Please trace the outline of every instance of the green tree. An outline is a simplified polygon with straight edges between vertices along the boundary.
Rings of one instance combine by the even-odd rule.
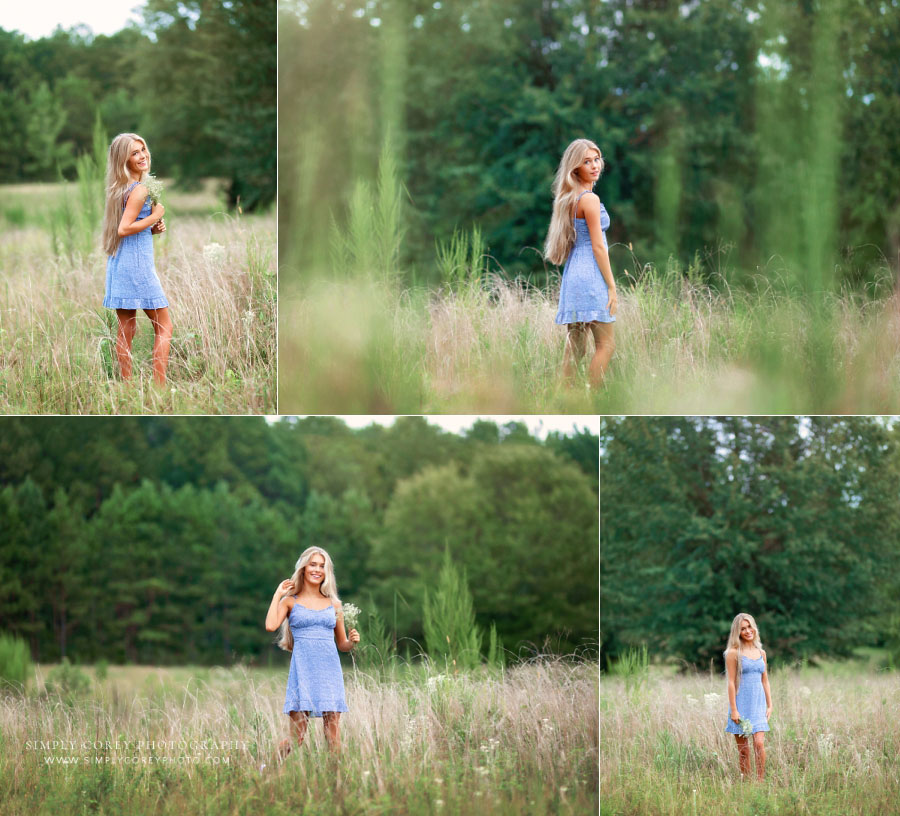
[[[30,114],[26,126],[28,154],[25,170],[33,177],[46,180],[54,176],[58,167],[63,171],[72,158],[69,150],[66,145],[59,145],[57,141],[66,119],[65,111],[47,83],[42,81],[31,92],[29,103]]]
[[[436,584],[430,596],[426,587],[423,605],[423,625],[427,650],[430,657],[444,664],[445,670],[457,672],[461,669],[473,668],[481,663],[481,651],[482,634],[476,623],[471,593],[469,591],[465,570],[458,570],[451,559],[449,548],[445,548],[443,563]]]
[[[731,620],[740,610],[754,614],[774,655],[782,659],[803,655],[846,655],[865,638],[865,621],[878,612],[872,605],[878,597],[877,565],[896,563],[895,539],[900,521],[893,495],[897,467],[896,446],[885,425],[871,418],[730,418],[720,419],[688,418],[631,418],[608,422],[602,464],[603,641],[608,660],[628,646],[647,641],[663,656],[705,665],[711,659],[720,661]]]

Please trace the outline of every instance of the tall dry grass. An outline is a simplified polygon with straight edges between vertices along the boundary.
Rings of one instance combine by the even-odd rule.
[[[702,675],[661,678],[652,673],[648,683],[627,689],[623,679],[604,676],[601,681],[601,798],[603,814],[807,814],[818,816],[893,813],[900,798],[900,736],[895,724],[900,705],[900,684],[895,673],[829,673],[805,668],[772,673],[773,712],[766,738],[766,777],[763,783],[741,782],[735,738],[724,732],[728,706],[724,678]]]
[[[3,741],[0,781],[6,814],[58,811],[189,813],[201,812],[408,813],[595,813],[597,808],[597,664],[561,661],[535,661],[498,673],[483,671],[449,676],[411,667],[390,679],[344,670],[348,711],[341,718],[342,751],[336,763],[327,750],[320,720],[312,719],[306,743],[279,763],[272,761],[277,745],[289,733],[287,717],[282,711],[287,670],[236,669],[144,671],[113,667],[88,697],[67,703],[34,690],[25,700],[6,694],[0,700],[0,731]],[[165,744],[117,751],[92,746],[117,739]],[[138,757],[133,762],[84,762],[84,757]],[[61,746],[41,747],[38,740],[60,740]],[[198,761],[180,762],[179,756],[197,756]]]
[[[621,279],[614,354],[603,386],[589,389],[584,365],[575,384],[564,382],[561,371],[566,329],[554,323],[559,288],[536,288],[495,275],[481,275],[461,284],[435,289],[408,286],[363,275],[347,279],[312,278],[306,287],[287,290],[281,304],[282,407],[289,412],[451,412],[458,411],[600,413],[892,413],[900,410],[900,302],[886,268],[881,282],[872,292],[845,290],[815,298],[770,279],[758,278],[743,287],[711,286],[697,277],[672,268]]]
[[[274,215],[232,216],[223,213],[179,215],[180,198],[174,194],[167,234],[154,238],[156,269],[169,302],[174,328],[166,389],[155,388],[151,383],[152,325],[139,311],[132,383],[121,382],[115,357],[116,313],[103,307],[106,258],[97,246],[87,252],[54,248],[50,224],[42,209],[71,192],[69,187],[46,185],[41,191],[22,190],[15,211],[25,213],[0,234],[0,413],[274,413],[276,404],[276,244]],[[199,196],[187,193],[184,207]]]

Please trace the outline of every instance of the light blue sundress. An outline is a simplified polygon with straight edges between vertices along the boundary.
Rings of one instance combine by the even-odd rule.
[[[741,654],[741,670],[740,683],[735,700],[738,713],[742,719],[749,719],[752,724],[753,733],[770,730],[766,717],[766,699],[761,679],[766,667],[762,655],[756,661]],[[731,720],[729,709],[725,732],[733,734],[743,735],[743,731],[740,726]]]
[[[348,710],[345,700],[343,677],[334,635],[336,615],[333,604],[321,610],[313,610],[303,606],[297,601],[290,610],[288,620],[294,642],[283,710],[286,714],[292,711],[306,711],[313,717],[321,717],[323,712],[344,712]]]
[[[588,225],[585,219],[574,217],[575,241],[565,265],[561,284],[559,306],[555,322],[561,324],[596,321],[608,323],[615,322],[615,317],[609,313],[609,296],[608,287],[594,257]],[[610,223],[609,215],[601,202],[601,233],[604,247],[608,248],[605,235]],[[584,191],[576,200],[575,212],[580,198],[588,191]]]
[[[115,254],[107,257],[105,296],[103,302],[104,307],[118,309],[160,309],[169,305],[156,273],[154,261],[153,238],[150,226],[140,232],[122,237]],[[142,205],[137,220],[145,218],[153,212],[149,195]],[[123,211],[131,190],[140,182],[135,181],[127,188],[123,197]]]

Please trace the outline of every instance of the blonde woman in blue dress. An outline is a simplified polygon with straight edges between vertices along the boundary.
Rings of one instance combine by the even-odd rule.
[[[338,651],[350,652],[361,637],[355,629],[345,632],[342,605],[338,597],[332,560],[326,551],[317,547],[308,547],[296,562],[293,577],[280,582],[271,601],[265,624],[267,631],[281,630],[277,645],[292,654],[283,710],[291,719],[298,746],[302,745],[310,717],[321,717],[330,751],[336,752],[340,750],[339,716],[348,710],[345,700],[343,680]],[[277,760],[291,752],[290,737],[280,743]]]
[[[764,733],[770,730],[768,723],[772,710],[771,694],[768,675],[766,654],[762,647],[755,619],[747,613],[739,613],[733,620],[726,648],[724,653],[727,673],[727,687],[730,712],[725,731],[735,735],[739,753],[739,766],[742,779],[748,778],[750,773],[750,754],[749,741],[752,735],[756,765],[757,779],[761,781],[764,777],[766,755],[764,741]],[[742,720],[749,723],[746,733],[742,726]]]
[[[589,367],[589,377],[592,385],[599,385],[602,381],[615,348],[614,325],[617,308],[617,292],[610,264],[605,234],[610,222],[608,213],[593,189],[604,167],[602,155],[597,145],[587,139],[576,139],[566,148],[559,165],[553,185],[554,200],[552,216],[543,254],[550,263],[564,265],[556,323],[568,326],[563,363],[563,374],[570,383],[574,381],[578,362],[586,353],[588,334],[593,335],[594,351]]]
[[[103,305],[116,310],[118,321],[116,351],[122,379],[129,380],[132,374],[132,343],[137,327],[136,311],[141,308],[148,315],[154,328],[153,367],[154,382],[158,385],[165,385],[172,331],[167,300],[155,270],[152,235],[165,232],[164,207],[161,203],[152,204],[144,181],[150,172],[150,155],[145,139],[133,133],[121,133],[114,138],[109,148],[106,181],[106,201],[103,225],[103,245],[107,254],[106,289]]]

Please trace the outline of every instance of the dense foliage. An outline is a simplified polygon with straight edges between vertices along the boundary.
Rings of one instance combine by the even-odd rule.
[[[900,213],[896,198],[900,160],[895,132],[900,124],[900,80],[892,47],[900,33],[896,4],[834,0],[793,4],[738,0],[695,0],[685,3],[578,0],[444,0],[288,1],[280,4],[281,220],[310,263],[333,214],[340,219],[353,194],[355,179],[374,180],[379,146],[389,130],[408,193],[405,262],[420,277],[434,276],[435,240],[448,241],[455,228],[481,227],[493,259],[508,272],[544,277],[541,250],[550,216],[552,175],[569,140],[584,135],[598,142],[608,164],[598,187],[611,215],[610,242],[615,274],[634,267],[629,243],[640,260],[664,264],[671,254],[686,266],[698,253],[707,273],[727,265],[773,277],[787,269],[812,287],[827,284],[838,251],[844,251],[843,274],[858,277],[873,262],[896,258],[900,243]]]
[[[463,434],[448,433],[418,417],[401,417],[389,428],[374,425],[355,432],[334,416],[269,423],[261,417],[203,418],[22,418],[0,419],[0,628],[27,640],[35,660],[50,661],[68,655],[80,660],[212,663],[266,657],[272,650],[262,622],[277,583],[290,576],[303,548],[318,543],[333,555],[341,598],[379,615],[414,655],[424,643],[423,605],[426,588],[434,593],[446,549],[467,574],[478,627],[487,633],[493,625],[507,650],[543,648],[564,652],[596,646],[597,560],[597,437],[585,430],[538,440],[522,425],[479,421]]]
[[[819,655],[840,656],[863,644],[884,644],[897,611],[900,519],[897,490],[900,467],[900,429],[873,418],[726,417],[631,418],[607,421],[601,429],[602,533],[601,621],[603,648],[608,660],[630,645],[647,642],[659,657],[701,665],[720,664],[731,621],[740,610],[754,615],[773,659],[780,661]]]
[[[229,202],[248,210],[273,202],[276,188],[276,1],[230,2],[223,0],[148,0],[143,9],[143,25],[124,29],[111,36],[93,35],[88,28],[57,29],[52,36],[35,40],[0,29],[0,182],[56,179],[59,171],[71,179],[78,155],[91,152],[92,129],[97,115],[109,138],[120,132],[136,131],[148,140],[156,173],[186,182],[209,176],[224,178]]]

